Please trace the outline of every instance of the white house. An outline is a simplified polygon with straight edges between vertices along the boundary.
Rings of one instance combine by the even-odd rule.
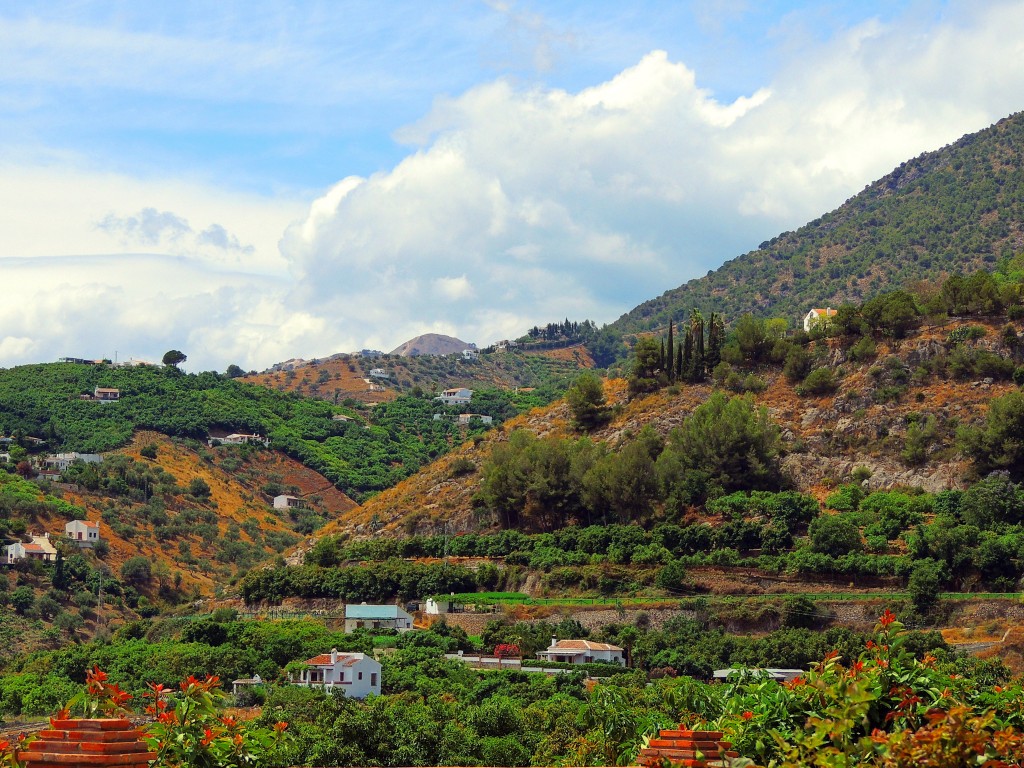
[[[803,319],[803,327],[805,332],[810,332],[814,326],[821,322],[826,322],[837,314],[837,310],[829,308],[812,308]]]
[[[454,388],[445,390],[438,396],[434,399],[441,401],[444,405],[465,405],[470,403],[474,391],[466,388]]]
[[[468,348],[463,350],[461,354],[463,359],[469,361],[473,360],[477,360],[479,356],[479,350],[471,348]]]
[[[458,425],[468,426],[471,420],[475,418],[480,420],[484,425],[490,425],[494,422],[491,416],[479,414],[458,414]]]
[[[389,378],[388,372],[384,369],[378,368],[374,368],[369,371],[369,376],[372,378],[380,378],[385,379]]]
[[[345,632],[350,633],[359,628],[382,629],[394,629],[400,632],[408,631],[413,628],[413,620],[411,615],[396,605],[368,605],[364,603],[357,605],[353,604],[345,606]]]
[[[374,659],[362,653],[339,653],[335,648],[328,654],[321,654],[304,662],[305,667],[299,674],[298,679],[293,679],[293,684],[309,687],[322,687],[326,692],[339,693],[349,698],[364,698],[371,694],[381,695],[381,664]]]
[[[212,447],[216,441],[222,445],[236,445],[253,444],[257,443],[268,447],[270,443],[270,439],[257,434],[245,434],[233,433],[220,437],[210,436],[207,443]]]
[[[48,457],[44,461],[47,467],[58,472],[64,472],[76,461],[80,461],[86,463],[101,463],[103,459],[101,455],[71,452],[69,453],[58,453]]]
[[[10,565],[24,559],[34,559],[46,562],[56,560],[56,550],[50,542],[48,532],[40,536],[31,535],[30,543],[17,542],[6,547],[4,557],[2,562]]]
[[[439,597],[426,598],[423,602],[424,606],[424,613],[428,615],[443,615],[451,613],[461,613],[464,609],[463,605],[449,598]]]
[[[581,640],[557,640],[553,637],[551,644],[546,650],[537,653],[537,657],[542,660],[575,664],[581,664],[595,662],[610,662],[625,665],[624,649],[610,644]]]
[[[92,522],[80,520],[73,520],[65,524],[65,537],[80,547],[91,547],[97,543],[100,539],[100,526],[99,522]]]
[[[275,509],[306,508],[306,504],[305,500],[294,496],[281,494],[273,498],[273,506]]]
[[[105,388],[96,386],[94,390],[93,395],[94,399],[101,402],[113,402],[119,400],[120,396],[120,391],[116,388]]]

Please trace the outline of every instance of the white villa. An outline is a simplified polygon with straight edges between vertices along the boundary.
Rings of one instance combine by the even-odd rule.
[[[595,662],[610,662],[625,665],[624,649],[610,644],[581,640],[558,640],[552,638],[551,644],[546,650],[537,653],[537,657],[542,660],[575,664],[581,664]]]
[[[359,605],[351,604],[345,606],[345,632],[350,633],[359,628],[380,629],[394,629],[400,632],[408,631],[413,628],[413,620],[410,614],[396,605],[368,605],[364,603]]]
[[[822,322],[826,322],[837,314],[837,310],[830,308],[812,308],[803,319],[803,327],[805,332],[810,332],[813,327]]]
[[[99,522],[92,522],[81,520],[73,520],[65,524],[65,537],[80,547],[93,547],[100,539],[100,526]]]
[[[45,465],[49,468],[58,472],[64,472],[76,461],[80,461],[86,463],[102,463],[103,457],[99,454],[89,454],[83,453],[72,452],[68,453],[58,453],[48,457],[44,461]]]
[[[98,386],[94,388],[93,397],[96,400],[102,402],[113,402],[119,400],[120,396],[120,392],[118,388],[104,388]]]
[[[321,654],[304,662],[306,666],[292,682],[297,685],[308,687],[322,687],[326,692],[339,693],[349,698],[361,699],[371,694],[381,695],[381,664],[374,659],[362,653],[339,653],[335,648],[328,654]]]
[[[445,405],[465,405],[470,403],[474,391],[466,388],[454,388],[445,390],[438,396],[434,399],[441,401]]]
[[[6,546],[2,563],[12,565],[23,559],[34,559],[46,562],[55,561],[57,552],[49,540],[49,534],[45,533],[41,536],[30,535],[31,539],[30,543],[17,542]]]
[[[289,495],[277,495],[273,501],[273,507],[277,509],[302,508],[306,508],[306,503],[303,499]]]

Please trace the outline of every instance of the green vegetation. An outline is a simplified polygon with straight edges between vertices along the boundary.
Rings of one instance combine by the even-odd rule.
[[[431,399],[406,396],[374,407],[367,423],[331,421],[337,409],[325,403],[248,385],[211,372],[185,375],[175,369],[123,368],[69,364],[43,364],[0,370],[0,433],[44,438],[50,451],[102,452],[125,445],[135,429],[150,429],[183,438],[206,439],[211,431],[256,433],[269,436],[274,446],[323,474],[356,500],[391,486],[466,439],[484,431],[483,424],[471,424],[466,431],[448,419],[434,421],[433,413],[461,409],[443,409]],[[537,403],[527,399],[520,406],[509,393],[484,389],[474,395],[473,412],[492,416],[497,423]],[[120,388],[121,396],[117,402],[104,404],[82,400],[78,397],[98,386]]]

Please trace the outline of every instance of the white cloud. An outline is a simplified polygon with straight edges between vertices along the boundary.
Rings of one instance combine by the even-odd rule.
[[[291,202],[224,194],[211,183],[129,179],[50,165],[0,164],[0,206],[13,222],[3,247],[5,276],[29,305],[0,308],[0,353],[7,362],[62,355],[110,355],[111,347],[141,357],[181,347],[196,367],[262,367],[276,360],[370,347],[387,350],[418,334],[433,331],[481,343],[518,334],[531,325],[570,316],[604,321],[828,210],[911,156],[943,145],[1024,106],[1023,6],[1019,3],[955,4],[940,21],[906,17],[895,23],[867,22],[823,42],[792,35],[793,61],[737,99],[722,100],[700,86],[700,73],[656,50],[606,82],[575,92],[498,80],[436,102],[429,114],[395,135],[410,146],[407,157],[386,172],[344,178],[301,211]],[[145,246],[180,258],[110,256]],[[67,253],[90,254],[72,261],[44,258]]]

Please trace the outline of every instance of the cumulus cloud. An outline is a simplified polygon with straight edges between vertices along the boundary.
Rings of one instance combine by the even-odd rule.
[[[432,323],[441,323],[474,342],[517,333],[532,323],[567,315],[609,321],[622,312],[834,207],[903,160],[977,130],[1020,107],[1017,97],[1024,92],[1024,62],[1014,30],[1024,27],[1024,6],[1004,3],[940,23],[926,34],[913,33],[914,18],[887,26],[871,20],[821,44],[806,40],[802,56],[766,85],[734,100],[722,101],[699,85],[697,73],[658,50],[608,81],[576,93],[544,88],[518,88],[507,79],[481,85],[458,97],[438,100],[429,115],[396,134],[412,152],[390,172],[342,181],[313,204],[308,216],[290,228],[280,244],[297,280],[290,296],[308,310],[381,335],[384,326],[391,330],[389,348]],[[473,290],[470,295],[450,276],[463,274]]]
[[[437,102],[426,116],[395,134],[410,149],[402,161],[379,174],[344,177],[268,238],[267,226],[283,219],[266,200],[222,214],[212,191],[201,204],[147,194],[124,195],[87,219],[102,242],[89,242],[93,252],[116,241],[124,247],[156,249],[179,258],[96,256],[63,263],[47,259],[35,225],[7,240],[38,253],[4,269],[27,302],[0,310],[0,355],[18,361],[43,354],[110,355],[110,346],[141,356],[179,347],[200,367],[262,367],[280,359],[364,348],[389,349],[422,332],[444,333],[483,344],[565,316],[606,320],[838,205],[902,161],[983,127],[1023,106],[1024,50],[1016,32],[1024,27],[1024,5],[996,3],[953,5],[942,20],[907,17],[887,25],[872,20],[823,41],[782,26],[793,61],[737,99],[723,99],[701,86],[699,74],[661,50],[652,52],[605,82],[575,92],[499,79]],[[0,174],[0,204],[29,221],[46,202],[44,185],[35,197],[3,192],[9,176]],[[86,208],[69,195],[68,206],[84,220]]]

